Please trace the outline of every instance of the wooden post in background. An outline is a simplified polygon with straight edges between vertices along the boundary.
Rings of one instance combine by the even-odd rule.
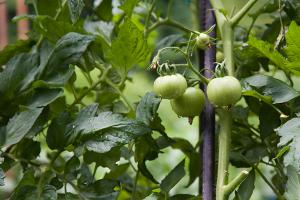
[[[207,100],[204,109],[201,115],[200,127],[200,131],[202,134],[203,141],[202,145],[200,149],[202,152],[202,187],[200,187],[202,190],[202,200],[215,200],[215,137],[215,112],[213,107]],[[200,67],[204,67],[203,74],[206,78],[211,78],[213,74],[210,72],[214,71],[216,58],[216,47],[217,46],[213,45],[204,51],[199,51]],[[199,0],[199,14],[201,31],[206,31],[216,23],[215,17],[209,0]],[[216,28],[209,34],[211,38],[216,38]],[[206,91],[206,86],[201,84],[202,91]]]
[[[27,34],[29,30],[29,23],[27,19],[23,19],[19,21],[18,20],[17,27],[17,31],[18,39],[22,39],[24,40],[28,38]],[[25,4],[25,0],[17,0],[16,3],[16,14],[17,16],[22,15],[27,15],[28,13],[28,9],[26,5]]]
[[[1,50],[7,45],[8,41],[8,36],[7,19],[7,9],[6,0],[0,0],[0,50]]]

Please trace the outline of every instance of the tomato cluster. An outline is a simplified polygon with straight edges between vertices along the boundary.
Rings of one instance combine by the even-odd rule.
[[[194,87],[187,87],[187,82],[185,78],[180,74],[174,74],[168,75],[161,76],[156,79],[154,83],[154,91],[160,96],[165,99],[169,99],[171,104],[172,110],[179,116],[192,118],[200,114],[203,109],[205,102],[205,97],[204,93],[201,89]],[[241,97],[242,93],[242,89],[239,80],[232,76],[224,76],[226,77],[215,78],[210,80],[207,86],[207,97],[210,103],[216,106],[225,107],[223,106],[229,107],[235,104]]]

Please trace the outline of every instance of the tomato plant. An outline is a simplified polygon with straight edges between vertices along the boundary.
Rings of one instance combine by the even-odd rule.
[[[158,1],[154,0],[50,0],[26,0],[29,10],[28,15],[14,17],[11,21],[17,23],[21,20],[26,20],[31,24],[27,40],[17,40],[10,38],[10,42],[0,53],[0,199],[25,200],[38,199],[53,200],[70,199],[78,200],[168,199],[192,200],[263,199],[300,200],[300,161],[299,157],[300,97],[299,89],[300,61],[300,5],[297,0],[243,1],[237,3],[229,1],[213,0]],[[188,124],[186,118],[198,118],[200,123]],[[15,2],[9,0],[10,6]]]

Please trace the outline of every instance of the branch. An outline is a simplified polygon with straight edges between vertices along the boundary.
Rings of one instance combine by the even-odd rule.
[[[230,23],[232,26],[233,27],[237,25],[238,23],[244,16],[252,7],[257,1],[258,0],[249,0],[239,12],[234,15],[236,16],[234,16],[230,19]]]
[[[242,172],[226,185],[222,187],[224,187],[224,195],[226,196],[231,194],[237,187],[239,185],[246,179],[249,173],[249,171],[247,170],[243,170]]]
[[[89,88],[78,97],[70,106],[70,108],[74,106],[78,103],[91,91],[96,88],[99,84],[105,80],[106,76],[110,69],[110,67],[107,68],[106,67],[98,81],[96,82]]]
[[[188,54],[178,47],[165,47],[161,49],[160,49],[157,54],[159,58],[161,52],[165,50],[167,50],[172,49],[177,51],[182,54],[185,59],[187,63],[186,65],[182,65],[181,63],[181,66],[185,66],[196,74],[203,83],[208,84],[209,80],[210,79],[208,79],[199,72],[193,65],[190,59]]]
[[[198,32],[190,29],[186,27],[182,24],[174,20],[167,18],[163,19],[161,19],[156,22],[150,26],[148,30],[147,29],[147,34],[145,35],[149,35],[150,31],[151,32],[158,27],[162,25],[165,25],[172,26],[181,30],[188,33],[192,32],[196,34],[200,34]]]

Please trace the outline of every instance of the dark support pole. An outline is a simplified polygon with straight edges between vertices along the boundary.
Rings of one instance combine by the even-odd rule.
[[[203,200],[215,200],[215,178],[214,173],[215,169],[215,116],[214,109],[210,103],[207,100],[204,110],[201,115],[200,130],[202,134],[203,141],[201,149],[202,151],[202,196]],[[201,30],[207,30],[216,23],[215,16],[210,4],[209,0],[199,0],[199,12],[200,24]],[[210,78],[212,75],[211,71],[214,70],[216,57],[216,49],[215,45],[213,45],[203,52],[199,52],[200,62],[200,67],[204,67],[208,70],[204,70],[203,73],[205,77]],[[216,28],[210,33],[210,37],[216,38]],[[206,86],[202,84],[202,89],[206,92]]]

